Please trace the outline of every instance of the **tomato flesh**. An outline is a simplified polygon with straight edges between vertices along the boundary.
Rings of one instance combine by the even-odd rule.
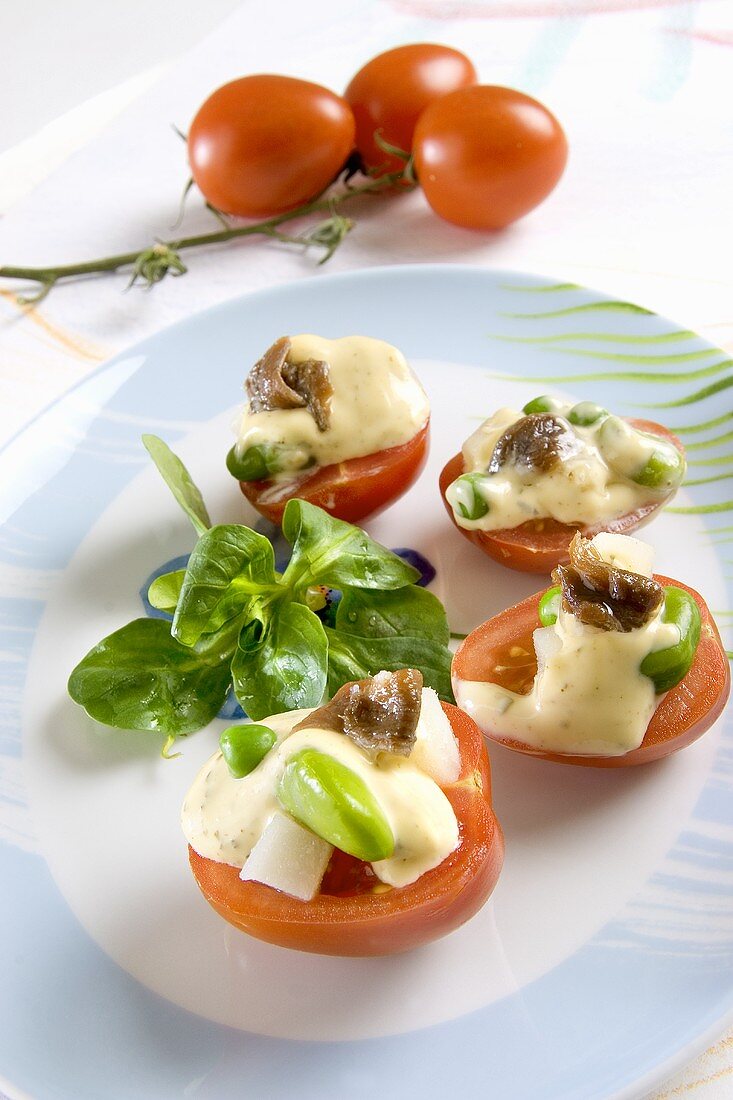
[[[503,228],[531,210],[549,194],[561,177],[567,160],[567,141],[559,122],[541,103],[513,89],[495,86],[474,86],[460,89],[435,101],[421,114],[415,130],[414,149],[417,174],[428,203],[439,216],[462,227],[487,230]]]
[[[504,839],[491,805],[490,767],[481,732],[471,718],[450,704],[442,704],[460,746],[461,771],[457,782],[443,788],[457,816],[460,836],[459,847],[440,864],[408,886],[386,890],[362,889],[365,878],[345,862],[338,869],[337,893],[319,893],[311,902],[304,902],[257,882],[242,882],[237,868],[202,857],[189,847],[190,867],[205,898],[222,917],[238,928],[264,941],[299,950],[342,956],[367,956],[393,954],[426,944],[458,928],[482,907],[496,884],[503,863]]]
[[[422,111],[434,100],[456,89],[477,83],[477,75],[473,65],[465,55],[447,46],[432,44],[410,44],[389,50],[373,58],[353,77],[343,96],[353,109],[356,125],[356,145],[365,166],[380,173],[399,171],[403,166],[403,161],[384,152],[375,142],[374,136],[377,129],[388,143],[406,152],[411,152],[416,123]]]
[[[568,546],[576,531],[589,538],[602,531],[627,535],[648,523],[659,509],[665,506],[674,494],[673,492],[648,503],[625,515],[594,525],[569,525],[550,518],[533,519],[516,527],[489,531],[463,528],[458,524],[446,494],[449,485],[465,471],[461,453],[451,458],[442,470],[439,481],[442,498],[450,518],[460,533],[490,557],[502,564],[517,571],[548,574],[560,563],[568,561]],[[684,456],[684,445],[670,430],[651,421],[630,418],[627,422],[637,430],[655,435],[674,445]]]
[[[486,737],[516,751],[554,762],[594,767],[615,768],[638,765],[660,759],[694,742],[713,724],[722,712],[730,692],[730,667],[716,625],[704,600],[696,591],[678,581],[655,574],[655,579],[663,586],[674,585],[688,592],[698,604],[702,621],[701,637],[691,668],[682,681],[665,695],[653,716],[640,746],[622,756],[583,756],[544,751],[489,729],[483,731]],[[497,683],[523,694],[530,689],[536,670],[536,660],[531,639],[533,630],[540,626],[538,614],[539,601],[544,593],[540,592],[501,613],[477,628],[464,640],[454,657],[452,671],[454,691],[458,680]],[[518,656],[513,669],[509,668],[512,650],[524,650],[531,659],[522,665]]]
[[[334,179],[353,149],[355,126],[352,110],[343,99],[317,84],[285,76],[264,74],[248,76],[231,82],[216,90],[201,106],[190,127],[188,137],[189,160],[194,181],[210,204],[226,213],[247,217],[262,217],[288,211],[320,194]]]
[[[387,892],[391,887],[380,882],[370,864],[335,848],[323,878],[320,893],[337,897],[352,897],[370,893]]]
[[[287,481],[264,479],[239,483],[242,493],[257,511],[275,524],[280,524],[288,500],[297,497],[316,505],[338,518],[353,523],[380,512],[393,501],[405,493],[418,477],[426,462],[429,442],[429,422],[407,443],[365,456],[349,459],[341,463],[321,467]]]

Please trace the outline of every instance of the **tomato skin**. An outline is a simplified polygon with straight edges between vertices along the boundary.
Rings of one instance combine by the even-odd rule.
[[[459,88],[475,84],[478,78],[472,62],[459,51],[443,45],[421,43],[397,47],[375,56],[355,74],[343,95],[352,108],[356,123],[356,145],[366,167],[384,172],[398,171],[404,166],[402,161],[385,153],[374,141],[374,132],[379,129],[387,142],[407,152],[412,150],[414,129],[421,112],[436,99]]]
[[[476,86],[459,90],[432,103],[419,118],[414,137],[415,164],[418,178],[430,206],[441,217],[457,225],[473,229],[494,230],[502,228],[529,212],[551,192],[564,172],[568,151],[566,137],[558,121],[541,103],[515,90],[496,86]]]
[[[284,484],[276,499],[270,499],[279,483],[266,479],[239,483],[243,494],[257,511],[275,524],[280,524],[287,501],[294,497],[307,500],[340,519],[353,523],[378,513],[407,491],[419,475],[427,459],[429,440],[429,419],[423,428],[407,443],[365,456],[322,467]]]
[[[460,846],[439,865],[411,885],[382,892],[340,897],[321,893],[307,903],[255,882],[241,882],[237,868],[201,857],[189,847],[189,863],[205,898],[221,916],[239,929],[267,942],[303,951],[342,956],[375,956],[402,952],[430,942],[458,928],[482,907],[496,884],[503,861],[504,844],[502,832],[491,807],[489,760],[481,733],[472,719],[450,704],[442,704],[459,742],[462,769],[458,781],[444,790],[457,815],[460,831]]]
[[[485,729],[485,737],[515,751],[553,762],[590,767],[619,768],[644,764],[663,758],[693,743],[713,724],[723,711],[730,692],[731,680],[729,662],[724,650],[717,627],[705,602],[699,593],[679,581],[655,574],[655,579],[663,586],[674,585],[688,592],[698,604],[702,621],[701,638],[691,668],[683,680],[667,693],[655,712],[640,746],[622,756],[581,756],[544,751]],[[452,671],[454,691],[458,680],[492,681],[488,672],[496,663],[496,656],[503,646],[528,638],[539,625],[538,608],[543,592],[539,592],[477,627],[462,643],[454,657]]]
[[[568,561],[568,546],[575,532],[579,529],[584,537],[591,537],[602,531],[623,534],[629,534],[648,523],[657,511],[668,503],[674,493],[669,494],[616,519],[595,525],[567,525],[552,519],[532,520],[517,527],[490,531],[463,528],[457,523],[452,509],[446,497],[446,491],[450,484],[465,471],[461,453],[452,457],[442,470],[439,481],[442,499],[450,518],[460,533],[490,557],[509,568],[523,572],[549,574],[559,563]],[[668,428],[650,421],[628,417],[627,422],[640,431],[651,433],[674,445],[681,454],[685,454],[683,444]]]
[[[189,159],[193,178],[207,201],[225,213],[245,217],[262,217],[287,211],[319,195],[335,177],[353,149],[355,126],[351,109],[345,101],[322,86],[290,77],[264,74],[244,77],[220,87],[202,105],[189,128],[188,143]]]

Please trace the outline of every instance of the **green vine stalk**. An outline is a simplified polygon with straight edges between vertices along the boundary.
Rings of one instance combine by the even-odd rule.
[[[60,281],[91,275],[115,272],[127,268],[131,269],[130,285],[141,284],[149,288],[167,276],[181,276],[188,270],[180,254],[186,250],[219,244],[246,237],[263,236],[308,248],[319,248],[324,253],[318,263],[324,263],[331,257],[355,224],[339,212],[341,207],[361,195],[385,192],[399,185],[402,190],[416,186],[411,159],[406,159],[403,169],[372,178],[356,185],[349,183],[353,173],[347,168],[317,197],[295,208],[260,221],[241,225],[230,225],[221,213],[209,207],[223,226],[219,230],[198,235],[158,241],[144,248],[81,262],[44,267],[0,265],[0,278],[31,281],[37,285],[37,291],[29,295],[17,295],[18,304],[29,306],[38,305]],[[294,236],[281,231],[279,227],[294,220],[317,213],[326,213],[328,217]],[[341,188],[334,191],[334,185],[340,181]]]

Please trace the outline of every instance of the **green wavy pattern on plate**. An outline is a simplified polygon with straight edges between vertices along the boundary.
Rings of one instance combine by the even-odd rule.
[[[698,335],[690,330],[677,330],[672,332],[647,335],[630,335],[603,333],[585,332],[558,333],[539,336],[512,336],[497,334],[490,334],[491,338],[505,342],[531,344],[546,344],[587,341],[606,343],[629,344],[663,344],[681,340],[695,339]],[[711,354],[717,350],[711,348],[703,354]],[[589,355],[596,354],[592,352],[583,352]]]
[[[560,282],[553,284],[532,286],[521,284],[501,284],[501,289],[509,291],[514,291],[534,293],[552,293],[562,291],[580,290],[582,288],[577,284],[569,282]]]
[[[509,312],[501,313],[500,316],[517,319],[534,320],[568,316],[585,312],[624,312],[638,315],[653,316],[653,311],[629,302],[618,300],[604,301],[585,303],[544,312]]]
[[[718,456],[705,459],[699,459],[688,461],[688,466],[716,466],[729,465],[733,463],[733,454]]]
[[[686,451],[689,452],[721,445],[725,443],[733,441],[733,432],[729,432],[724,434],[693,443],[686,444]],[[688,433],[691,430],[687,429]],[[728,415],[733,416],[733,414]]]
[[[592,349],[562,348],[562,355],[645,365],[659,364],[664,365],[693,361],[719,354],[718,349],[712,348],[689,352],[672,353],[661,355],[644,355],[629,353],[600,351]],[[728,366],[733,366],[733,361],[729,357],[714,366],[715,369],[722,369]],[[557,353],[558,348],[547,349]],[[711,372],[713,368],[704,368]],[[685,375],[678,375],[683,380]]]
[[[722,362],[692,371],[676,372],[642,371],[598,371],[560,375],[547,375],[537,376],[532,380],[544,383],[563,383],[579,381],[628,381],[672,384],[715,375],[733,365],[733,360],[728,358]],[[668,362],[672,360],[659,357],[635,357],[598,355],[597,358],[608,358],[629,359],[638,363],[647,362]],[[565,355],[578,354],[593,356],[592,352],[576,352],[565,348]],[[511,375],[492,375],[499,378],[511,378]]]
[[[699,485],[709,484],[733,478],[733,472],[729,473],[717,474],[708,477],[691,479],[686,480],[682,483],[683,487],[689,487]]]
[[[688,425],[670,426],[670,430],[674,431],[677,435],[695,434],[720,426],[728,422],[733,419],[733,411],[724,413],[707,421],[696,424]]]
[[[696,403],[714,395],[725,391],[733,386],[733,376],[729,376],[713,383],[693,393],[672,401],[654,403],[641,406],[647,408],[665,408],[680,407]]]
[[[681,507],[677,506],[670,506],[664,509],[665,512],[683,515],[699,515],[733,511],[733,500],[715,503]]]
[[[633,365],[636,369],[610,371],[602,369],[579,374],[553,374],[532,378],[536,382],[552,384],[611,381],[628,383],[679,386],[700,379],[723,375],[708,384],[670,400],[641,404],[642,409],[686,408],[724,393],[733,386],[733,358],[713,347],[688,350],[673,345],[696,338],[696,333],[684,329],[648,334],[579,331],[574,328],[569,331],[530,335],[492,334],[491,339],[503,342],[537,345],[555,354],[593,359],[599,363],[610,362]],[[622,313],[641,316],[654,316],[653,312],[638,305],[620,300],[574,303],[557,309],[499,314],[507,318],[530,321],[607,313]],[[665,510],[674,514],[699,516],[733,512],[733,499],[684,506],[670,506]],[[671,430],[683,436],[706,432],[731,423],[733,411],[724,411],[705,421],[671,426]],[[691,452],[721,447],[733,441],[733,431],[729,430],[687,445]],[[691,478],[684,483],[685,487],[712,485],[733,478],[733,472],[716,471],[709,476]],[[690,467],[725,467],[733,463],[733,455],[724,454],[690,460]],[[571,291],[577,289],[570,284],[557,283],[546,287],[506,285],[504,289],[522,291],[528,294],[558,290]],[[691,370],[666,370],[662,368],[705,360],[717,356],[719,361]],[[733,541],[728,534],[733,528],[722,526],[710,533],[718,541]],[[643,346],[666,345],[659,354],[644,354]],[[615,344],[620,350],[603,349],[592,344]],[[625,350],[624,345],[639,345],[640,352]],[[568,343],[586,345],[579,347],[567,347]]]

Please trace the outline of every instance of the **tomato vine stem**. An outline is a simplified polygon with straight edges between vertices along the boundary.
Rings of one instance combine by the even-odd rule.
[[[125,268],[132,268],[131,285],[140,283],[149,288],[168,275],[179,276],[188,271],[179,254],[185,250],[219,244],[251,236],[265,236],[306,248],[317,247],[324,250],[323,263],[331,256],[353,226],[353,222],[338,213],[339,207],[360,195],[386,191],[398,184],[413,187],[414,183],[409,161],[401,170],[368,179],[363,183],[354,186],[345,181],[341,190],[332,192],[332,184],[315,198],[292,209],[257,222],[231,226],[215,211],[222,221],[222,228],[216,231],[192,236],[161,240],[145,248],[81,262],[43,267],[10,265],[0,265],[0,278],[31,281],[37,284],[37,292],[29,296],[16,296],[20,305],[33,306],[42,301],[59,281],[90,275],[112,273]],[[294,220],[323,211],[329,215],[326,220],[310,227],[303,234],[293,235],[279,232],[279,226]]]

